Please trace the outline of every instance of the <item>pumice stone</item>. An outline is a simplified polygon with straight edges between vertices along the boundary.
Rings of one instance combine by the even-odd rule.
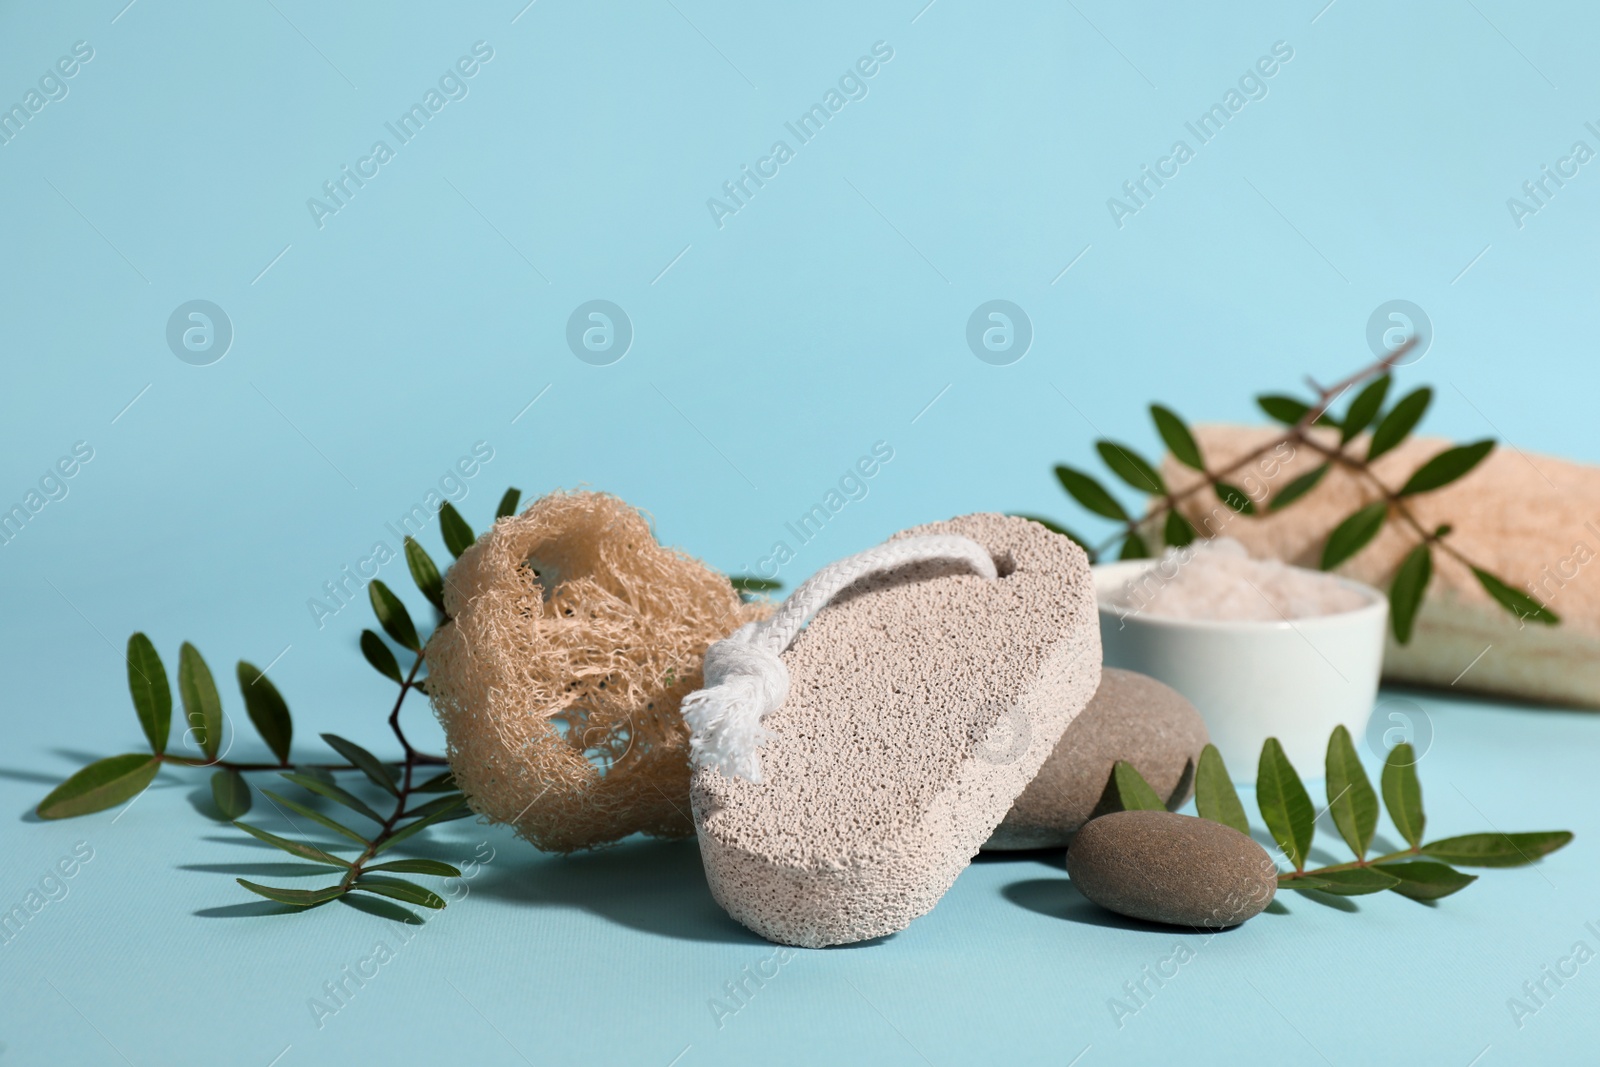
[[[1069,540],[1025,519],[980,513],[908,530],[873,550],[828,566],[794,592],[767,622],[752,624],[710,647],[705,662],[706,688],[683,701],[695,764],[690,800],[712,895],[732,917],[768,940],[807,948],[856,942],[897,932],[932,908],[996,828],[1099,685],[1101,656],[1097,615],[1087,557]]]

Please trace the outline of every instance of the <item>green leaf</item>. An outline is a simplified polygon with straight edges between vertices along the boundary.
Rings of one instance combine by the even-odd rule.
[[[374,852],[382,852],[400,843],[429,826],[442,821],[449,821],[449,818],[457,808],[465,806],[465,798],[461,798],[456,804],[438,811],[405,826],[377,846]]]
[[[310,907],[322,904],[342,896],[348,890],[341,884],[314,890],[305,890],[265,886],[239,877],[236,882],[251,892],[274,901],[299,907]]]
[[[248,715],[259,734],[280,762],[288,763],[292,738],[292,720],[286,702],[268,677],[246,661],[240,660],[236,668],[236,675]]]
[[[1384,802],[1397,829],[1414,850],[1421,844],[1425,823],[1421,797],[1420,783],[1415,770],[1416,755],[1411,743],[1400,743],[1389,752],[1381,777],[1381,787]]]
[[[1347,443],[1369,426],[1379,413],[1392,381],[1391,375],[1383,374],[1364,387],[1351,402],[1341,425],[1341,445]]]
[[[1131,532],[1126,535],[1118,559],[1125,560],[1150,558],[1151,554],[1144,539],[1137,532]]]
[[[457,808],[463,797],[461,793],[456,793],[438,797],[406,812],[404,818],[426,817],[442,811]],[[462,809],[461,813],[462,817],[470,813],[470,809]]]
[[[520,500],[520,489],[512,487],[506,490],[499,503],[496,513],[496,519],[514,515]]]
[[[212,675],[202,656],[192,644],[185,642],[181,645],[178,675],[180,695],[189,728],[194,732],[195,739],[208,759],[215,759],[221,743],[223,718],[220,698]]]
[[[454,558],[459,558],[463,552],[473,544],[476,538],[471,528],[451,503],[447,502],[441,506],[439,517],[442,539]]]
[[[1070,496],[1089,511],[1107,518],[1120,521],[1129,521],[1129,515],[1125,510],[1095,478],[1068,466],[1059,464],[1053,469],[1058,481]]]
[[[413,788],[413,792],[426,793],[439,793],[453,791],[458,788],[453,776],[452,772],[446,771]]]
[[[1219,500],[1239,514],[1250,515],[1255,513],[1254,503],[1244,491],[1236,486],[1218,480],[1215,484],[1215,492]]]
[[[105,758],[89,764],[72,775],[48,794],[39,804],[36,810],[40,818],[51,819],[74,817],[101,811],[133,798],[148,786],[160,769],[160,761],[151,754],[135,753]]]
[[[1299,422],[1310,409],[1310,405],[1291,397],[1275,394],[1256,396],[1256,401],[1261,410],[1270,418],[1285,425],[1293,426]]]
[[[398,684],[404,684],[403,675],[391,650],[376,633],[368,629],[364,629],[361,634],[360,645],[363,655],[375,669]]]
[[[1433,391],[1428,387],[1421,387],[1404,396],[1378,423],[1370,439],[1367,456],[1368,463],[1399,445],[1423,417],[1431,401]]]
[[[758,594],[776,591],[783,587],[783,583],[774,579],[748,575],[729,576],[730,583],[737,592],[742,593]]]
[[[453,866],[433,859],[405,859],[387,862],[364,868],[366,872],[386,872],[421,874],[445,877],[461,877],[461,872]]]
[[[352,889],[371,893],[432,909],[443,909],[447,903],[434,892],[414,883],[395,878],[370,878],[363,875],[352,884]]]
[[[154,753],[159,754],[165,751],[170,731],[172,700],[168,679],[163,663],[149,638],[141,632],[135,632],[128,640],[126,653],[129,688],[139,721]]]
[[[1181,547],[1192,544],[1198,534],[1190,522],[1179,512],[1174,508],[1169,510],[1165,522],[1164,539],[1166,546]]]
[[[1275,421],[1291,426],[1298,424],[1310,409],[1310,405],[1291,397],[1275,394],[1257,396],[1256,401],[1262,411]],[[1323,426],[1335,426],[1339,425],[1324,412],[1314,420],[1314,425]]]
[[[1195,798],[1200,817],[1231,827],[1248,836],[1250,829],[1248,819],[1219,751],[1213,744],[1208,743],[1201,753],[1196,774]]]
[[[1113,779],[1122,810],[1129,811],[1141,810],[1166,811],[1165,804],[1134,766],[1126,761],[1117,760],[1113,770]]]
[[[397,643],[414,652],[420,653],[421,646],[415,627],[404,605],[381,580],[374,579],[369,584],[369,597],[375,614],[385,632]]]
[[[1279,874],[1277,884],[1278,889],[1299,891],[1327,889],[1332,883],[1327,881],[1323,881],[1320,877],[1308,875]]]
[[[1549,625],[1556,625],[1560,620],[1558,615],[1523,592],[1511,587],[1494,575],[1474,566],[1472,571],[1482,587],[1499,603],[1522,621],[1532,620]]]
[[[215,771],[211,778],[211,790],[214,803],[224,819],[230,822],[242,817],[252,808],[252,797],[250,788],[241,774],[230,768]]]
[[[1415,619],[1431,577],[1432,566],[1430,545],[1423,541],[1410,551],[1397,569],[1389,590],[1391,628],[1397,643],[1404,645],[1410,641]]]
[[[263,788],[261,792],[271,800],[363,846],[371,842],[358,832],[307,806],[298,803],[271,791]]]
[[[360,770],[373,782],[398,798],[399,790],[395,783],[395,771],[363,747],[331,733],[322,733],[322,739]]]
[[[378,814],[363,802],[334,783],[306,774],[283,772],[280,776],[296,785],[344,805],[381,825],[387,821],[385,817]]]
[[[1175,412],[1159,404],[1152,404],[1149,410],[1158,432],[1170,452],[1176,460],[1192,469],[1204,471],[1204,463],[1197,443],[1184,422]]]
[[[1399,879],[1401,884],[1391,887],[1393,891],[1415,900],[1434,900],[1450,895],[1477,880],[1478,876],[1464,874],[1443,863],[1428,861],[1407,861],[1382,864],[1380,870]]]
[[[1320,565],[1323,570],[1331,570],[1356,554],[1376,537],[1387,519],[1388,503],[1381,500],[1362,507],[1339,523],[1329,535],[1323,549]]]
[[[1260,757],[1256,790],[1258,806],[1272,836],[1297,871],[1303,869],[1313,838],[1316,813],[1300,778],[1284,753],[1278,739],[1270,736],[1264,743]]]
[[[1365,857],[1377,825],[1380,810],[1378,798],[1362,766],[1347,728],[1341,724],[1335,728],[1329,739],[1326,756],[1326,785],[1330,813],[1341,835],[1358,860]]]
[[[1109,440],[1099,440],[1095,446],[1102,460],[1120,479],[1139,492],[1152,495],[1165,495],[1166,489],[1164,481],[1155,467],[1128,447]]]
[[[1568,844],[1574,836],[1570,831],[1539,831],[1507,834],[1499,833],[1478,833],[1438,840],[1424,845],[1421,850],[1426,855],[1457,865],[1477,867],[1512,867],[1525,865]]]
[[[439,571],[429,555],[414,538],[407,536],[403,543],[409,571],[416,585],[429,601],[441,614],[445,613],[443,594],[443,581]]]
[[[1268,511],[1275,511],[1287,506],[1310,492],[1320,481],[1330,468],[1330,464],[1324,464],[1291,480],[1284,488],[1274,495],[1268,504]]]
[[[1323,884],[1314,887],[1320,891],[1343,896],[1351,896],[1371,894],[1394,888],[1400,885],[1402,879],[1371,866],[1341,870],[1318,870],[1311,876]]]
[[[235,821],[234,825],[257,839],[298,857],[315,862],[337,867],[350,868],[351,864],[347,861],[310,845],[280,837],[248,824]]]
[[[1412,473],[1398,492],[1399,496],[1409,496],[1438,489],[1460,478],[1472,470],[1494,449],[1496,442],[1492,439],[1485,439],[1474,443],[1450,448],[1434,456]]]

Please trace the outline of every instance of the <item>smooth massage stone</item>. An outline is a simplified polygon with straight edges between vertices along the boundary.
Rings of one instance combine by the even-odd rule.
[[[1079,831],[1066,855],[1066,869],[1072,884],[1088,899],[1106,909],[1125,916],[1179,926],[1217,928],[1235,926],[1258,914],[1272,901],[1277,885],[1277,869],[1262,846],[1233,828],[1209,820],[1162,811],[1119,811],[1092,820]]]
[[[1099,684],[1101,657],[1098,618],[1086,556],[1072,541],[1028,520],[983,513],[925,526],[898,535],[953,534],[969,537],[989,550],[1001,577],[988,580],[955,563],[917,563],[859,580],[819,611],[782,657],[791,679],[787,701],[762,721],[777,734],[760,747],[763,781],[759,784],[703,766],[694,773],[691,797],[705,869],[714,898],[738,921],[769,940],[808,948],[855,942],[894,933],[931,909],[988,838]]]
[[[1173,811],[1190,799],[1199,755],[1209,739],[1203,720],[1193,704],[1172,688],[1144,674],[1104,667],[1099,688],[1083,712],[1071,724],[1048,759],[983,848],[989,850],[1050,848],[1067,846],[1078,829],[1097,816],[1119,809],[1110,781],[1115,763],[1122,759],[1132,764]]]

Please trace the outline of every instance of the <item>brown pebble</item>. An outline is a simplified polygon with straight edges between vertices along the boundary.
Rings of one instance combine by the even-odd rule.
[[[1120,809],[1110,784],[1114,763],[1124,759],[1137,768],[1171,811],[1183,805],[1191,794],[1200,751],[1210,741],[1203,720],[1194,705],[1172,688],[1144,674],[1105,667],[1098,690],[1084,711],[1070,724],[1055,749],[984,846],[987,851],[1066,847],[1077,830],[1093,818]]]
[[[1065,865],[1072,883],[1087,899],[1118,914],[1151,921],[1189,927],[1223,928],[1240,924],[1263,910],[1272,901],[1277,885],[1277,868],[1262,846],[1233,828],[1209,820],[1160,811],[1121,811],[1092,820],[1081,829],[1068,852]]]

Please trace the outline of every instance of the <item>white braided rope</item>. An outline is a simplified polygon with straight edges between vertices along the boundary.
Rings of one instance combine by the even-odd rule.
[[[762,782],[759,746],[775,735],[761,724],[764,716],[782,706],[789,689],[789,675],[779,655],[788,648],[808,619],[844,589],[862,577],[915,562],[942,560],[964,562],[985,579],[997,578],[996,566],[986,550],[972,539],[953,535],[924,535],[893,540],[822,568],[794,591],[768,620],[748,624],[708,648],[703,664],[704,687],[686,697],[680,706],[691,736],[691,762],[697,767],[714,767],[726,775]]]

